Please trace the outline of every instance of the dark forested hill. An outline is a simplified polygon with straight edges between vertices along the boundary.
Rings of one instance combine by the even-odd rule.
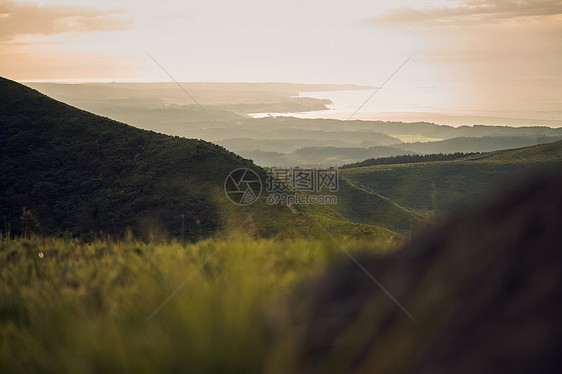
[[[5,79],[0,79],[0,215],[15,234],[27,230],[60,234],[65,231],[74,235],[95,235],[101,231],[111,234],[121,233],[128,227],[136,233],[155,228],[165,228],[170,234],[179,235],[181,228],[181,215],[184,214],[184,229],[190,237],[205,236],[217,230],[220,224],[218,207],[207,187],[220,185],[231,168],[251,166],[250,162],[208,142],[172,137],[141,130],[74,108],[49,98],[29,88]]]
[[[559,134],[551,136],[531,136],[527,135],[509,136],[494,136],[472,137],[460,137],[434,142],[401,144],[396,146],[406,151],[413,152],[419,154],[441,153],[470,152],[489,152],[499,150],[504,150],[530,146],[552,142],[562,139],[562,135]],[[553,132],[560,133],[560,129],[549,129]]]
[[[224,193],[225,179],[231,171],[240,168],[250,168],[258,173],[263,182],[266,178],[265,172],[250,161],[209,142],[170,136],[139,129],[71,107],[15,82],[0,77],[0,207],[1,231],[16,234],[32,232],[44,234],[95,237],[103,233],[120,237],[129,228],[137,237],[148,239],[172,237],[194,240],[219,232],[241,230],[263,236],[302,234],[312,236],[318,233],[318,227],[311,220],[320,221],[334,233],[359,234],[369,233],[387,239],[396,238],[397,234],[385,229],[351,222],[327,206],[290,208],[285,205],[269,205],[265,193],[252,205],[241,207],[232,203]]]
[[[454,153],[426,154],[421,155],[417,154],[413,155],[400,155],[388,157],[372,158],[359,162],[342,166],[342,168],[354,168],[367,166],[380,165],[403,164],[438,161],[449,161],[475,155],[477,152],[467,153],[458,152]]]

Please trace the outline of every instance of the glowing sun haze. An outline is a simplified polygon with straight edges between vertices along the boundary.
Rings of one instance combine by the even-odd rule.
[[[353,0],[342,2],[312,0],[255,1],[247,0],[231,1],[221,0],[191,1],[99,0],[95,2],[68,0],[24,1],[0,0],[0,75],[14,80],[91,81],[169,81],[168,77],[144,52],[149,52],[179,81],[242,81],[261,82],[276,81],[314,83],[351,83],[378,86],[409,56],[417,50],[414,57],[385,88],[386,101],[397,99],[410,103],[420,111],[507,114],[511,112],[562,120],[562,1],[529,0],[389,1]]]

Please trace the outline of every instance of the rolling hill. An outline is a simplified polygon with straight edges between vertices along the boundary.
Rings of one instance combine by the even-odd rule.
[[[448,125],[425,122],[344,121],[332,119],[307,119],[279,116],[268,116],[267,113],[288,113],[317,111],[320,116],[330,100],[306,97],[304,92],[349,89],[365,89],[369,87],[342,85],[305,85],[274,83],[217,83],[183,82],[183,86],[222,125],[218,125],[173,82],[147,83],[80,83],[74,84],[31,82],[26,84],[49,96],[81,109],[117,120],[142,129],[189,138],[197,138],[215,143],[264,167],[313,166],[338,166],[371,158],[413,154],[468,152],[485,152],[536,145],[562,139],[562,128],[547,127],[560,125],[559,121],[530,121],[521,123],[522,127],[479,125],[453,127]],[[467,124],[483,123],[484,118],[467,119]],[[447,124],[447,118],[441,118]]]
[[[342,175],[362,187],[386,197],[409,210],[421,213],[453,213],[486,198],[500,188],[517,182],[532,174],[553,169],[559,169],[562,165],[562,140],[550,143],[517,149],[478,154],[455,160],[352,167],[340,170]]]
[[[128,228],[138,237],[148,239],[172,237],[194,240],[216,234],[241,229],[259,236],[291,235],[295,233],[313,236],[318,233],[318,228],[310,220],[322,221],[324,226],[337,234],[369,234],[388,239],[398,238],[397,234],[382,228],[353,223],[326,206],[289,208],[283,205],[268,205],[264,194],[252,205],[241,207],[231,203],[223,191],[226,177],[233,169],[248,168],[255,170],[264,181],[265,172],[250,161],[209,142],[170,136],[139,129],[71,107],[15,82],[0,77],[0,214],[3,232],[9,231],[15,234],[31,232],[54,235],[79,236],[92,239],[101,233],[121,237]]]
[[[352,221],[357,223],[374,224],[376,223],[381,226],[400,233],[406,234],[413,228],[421,224],[424,220],[421,216],[397,204],[391,200],[365,188],[344,177],[340,177],[340,182],[339,189],[336,195],[338,199],[338,203],[333,205],[333,209]]]

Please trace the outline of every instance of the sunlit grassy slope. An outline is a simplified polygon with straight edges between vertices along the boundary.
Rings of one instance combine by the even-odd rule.
[[[397,204],[391,200],[357,184],[350,179],[343,177],[340,180],[339,190],[336,194],[338,198],[338,203],[332,207],[340,213],[354,222],[375,224],[375,222],[388,229],[403,233],[407,233],[416,226],[424,222],[421,216]]]
[[[520,181],[531,174],[562,168],[562,140],[551,143],[511,150],[499,151],[470,156],[465,158],[451,161],[438,161],[403,164],[368,166],[340,170],[343,176],[371,191],[375,192],[388,198],[408,209],[423,213],[446,212],[456,212],[474,203],[487,198],[498,190]]]
[[[223,241],[204,240],[184,247],[177,243],[157,245],[138,242],[129,237],[120,242],[96,241],[88,245],[76,240],[37,238],[0,241],[0,366],[2,372],[102,373],[113,372],[145,373],[166,372],[263,372],[269,368],[283,372],[284,361],[292,346],[291,339],[298,330],[289,317],[288,296],[302,281],[320,272],[344,254],[332,241],[308,240],[257,240],[246,235]],[[356,254],[385,252],[389,247],[387,242],[346,240],[346,248]],[[185,286],[151,318],[156,309],[187,279]]]

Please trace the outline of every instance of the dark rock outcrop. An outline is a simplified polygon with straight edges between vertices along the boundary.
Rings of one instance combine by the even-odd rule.
[[[419,235],[390,256],[363,257],[358,260],[411,314],[415,322],[351,261],[332,269],[297,297],[296,314],[304,326],[297,352],[298,369],[303,372],[431,373],[562,373],[562,176],[559,172],[541,176],[492,199],[486,204],[454,219],[442,226]]]

